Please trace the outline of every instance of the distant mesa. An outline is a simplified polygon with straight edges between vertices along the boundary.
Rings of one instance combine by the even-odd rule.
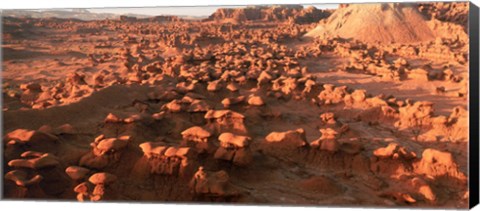
[[[272,6],[251,6],[243,8],[220,8],[206,19],[208,21],[220,21],[224,22],[229,21],[237,22],[248,21],[278,21],[282,22],[287,21],[293,21],[294,23],[301,24],[312,23],[317,22],[322,19],[326,18],[332,13],[328,10],[320,10],[312,6],[305,8],[301,5],[274,5]]]
[[[301,5],[269,5],[267,6],[249,6],[241,8],[220,8],[208,17],[204,16],[174,15],[163,15],[153,16],[129,13],[120,15],[111,13],[99,13],[91,12],[86,9],[58,10],[47,10],[43,11],[25,10],[10,10],[4,12],[4,16],[8,17],[23,18],[48,18],[73,19],[85,21],[98,20],[102,20],[106,19],[133,22],[166,22],[189,21],[201,21],[232,22],[236,23],[244,21],[268,21],[289,22],[297,24],[305,24],[314,23],[326,18],[331,14],[333,10],[321,10],[312,6],[304,7]]]
[[[182,21],[183,19],[177,16],[169,15],[163,15],[150,17],[142,18],[138,18],[134,16],[122,15],[119,17],[120,21],[133,22],[137,21],[146,22],[169,22]]]
[[[135,17],[128,16],[124,15],[122,15],[118,18],[122,21],[130,21],[128,22],[132,21],[136,21],[138,19]]]

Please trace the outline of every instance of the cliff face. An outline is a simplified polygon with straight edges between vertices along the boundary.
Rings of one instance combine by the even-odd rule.
[[[181,21],[182,19],[177,16],[167,15],[163,15],[161,16],[157,16],[149,18],[151,21],[162,22],[168,22]]]
[[[304,8],[300,5],[293,5],[285,6],[262,6],[242,8],[221,8],[211,15],[207,20],[217,21],[221,21],[229,19],[239,22],[242,21],[281,21],[279,22],[288,21],[292,21],[299,24],[318,22],[320,20],[328,17],[331,13],[330,11],[320,10],[313,7]]]

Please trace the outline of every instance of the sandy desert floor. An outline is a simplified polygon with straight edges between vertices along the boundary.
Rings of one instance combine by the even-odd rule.
[[[3,193],[5,198],[95,201],[143,201],[220,202],[268,204],[362,206],[400,206],[466,208],[468,204],[467,172],[468,144],[468,37],[466,33],[467,3],[417,5],[381,4],[373,5],[342,5],[339,9],[326,11],[283,7],[220,10],[205,20],[185,20],[173,18],[82,21],[73,19],[43,19],[3,17],[2,51],[3,123]]]

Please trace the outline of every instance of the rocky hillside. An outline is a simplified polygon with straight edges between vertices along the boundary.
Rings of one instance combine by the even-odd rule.
[[[467,28],[468,20],[469,7],[468,2],[448,2],[450,3],[442,2],[436,3],[429,3],[419,4],[419,10],[426,16],[430,18],[434,18],[444,22],[448,22],[456,24],[461,25],[466,29]]]

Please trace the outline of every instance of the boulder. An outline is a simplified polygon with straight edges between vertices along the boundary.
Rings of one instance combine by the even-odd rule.
[[[273,144],[278,145],[289,148],[296,148],[308,146],[308,142],[306,141],[306,137],[304,129],[300,128],[299,129],[286,131],[284,132],[272,132],[268,135],[265,138],[266,143],[269,144]]]

